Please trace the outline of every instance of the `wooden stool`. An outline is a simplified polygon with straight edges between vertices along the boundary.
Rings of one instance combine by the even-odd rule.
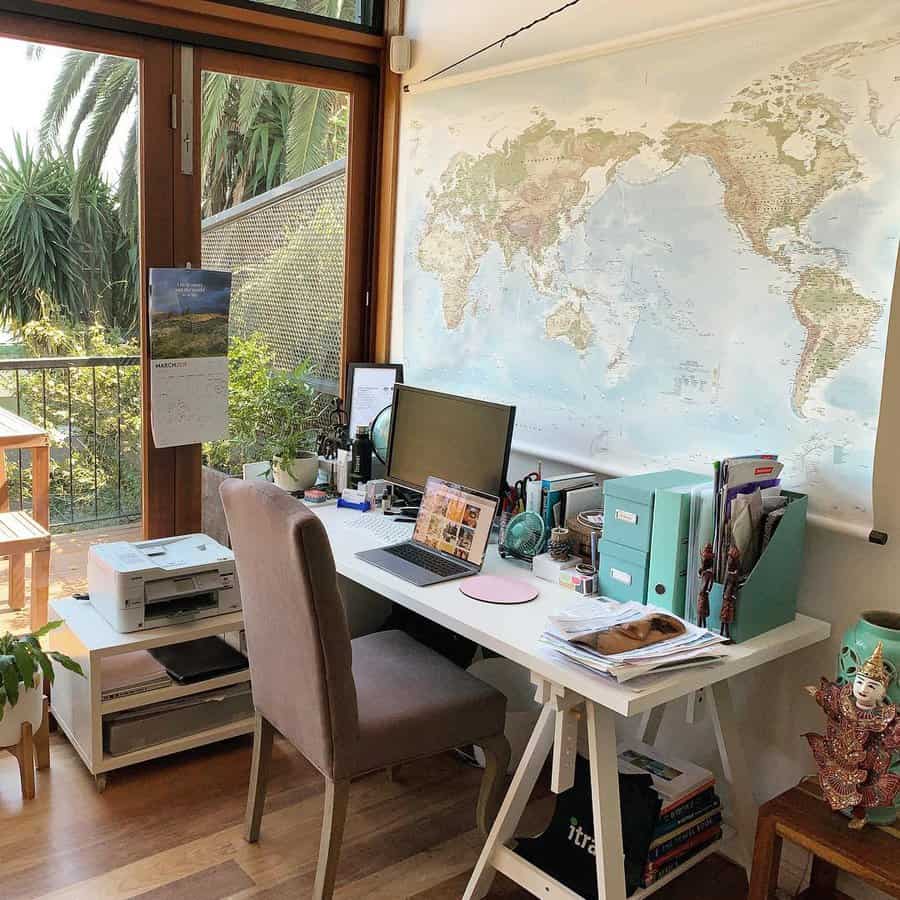
[[[35,798],[35,766],[39,771],[50,767],[49,726],[49,702],[46,696],[43,700],[42,722],[37,732],[32,733],[32,727],[30,722],[23,723],[19,742],[12,746],[4,748],[17,759],[19,765],[21,788],[23,800],[29,800]]]
[[[25,604],[25,553],[32,552],[31,604],[30,617],[31,630],[35,630],[46,623],[50,570],[49,495],[50,463],[48,434],[46,430],[6,410],[0,409],[0,556],[9,556],[9,604],[12,609],[22,609]],[[9,450],[30,451],[32,475],[32,512],[10,512],[10,488],[7,476],[5,453]]]
[[[824,800],[816,779],[806,779],[801,784],[763,805],[759,812],[749,895],[749,900],[768,900],[775,897],[783,839],[802,847],[813,855],[810,887],[800,896],[806,900],[849,900],[845,894],[835,889],[839,872],[844,871],[883,891],[892,897],[900,898],[900,847],[897,830],[869,825],[857,831],[848,828],[849,819],[840,813],[832,812]]]

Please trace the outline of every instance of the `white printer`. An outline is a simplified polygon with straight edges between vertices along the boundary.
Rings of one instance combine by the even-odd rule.
[[[187,622],[237,611],[241,608],[233,552],[206,535],[195,534],[183,536],[135,542],[115,542],[91,545],[88,558],[88,590],[91,603],[113,628],[124,633]]]

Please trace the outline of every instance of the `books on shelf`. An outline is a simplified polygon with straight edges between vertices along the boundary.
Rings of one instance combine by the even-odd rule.
[[[147,651],[140,650],[106,657],[102,660],[101,697],[102,701],[106,701],[151,691],[170,686],[173,682],[163,666],[156,661]]]
[[[715,778],[711,771],[663,752],[659,748],[637,741],[620,742],[617,748],[618,770],[624,774],[650,774],[653,780],[653,787],[663,799],[661,817],[670,811],[675,810],[715,784]]]
[[[715,777],[711,771],[671,755],[655,747],[636,741],[626,741],[619,744],[617,750],[619,771],[628,774],[649,774],[653,780],[653,787],[662,798],[663,803],[648,853],[643,882],[646,887],[688,861],[722,836],[722,813],[720,801],[715,790]]]
[[[590,670],[613,678],[621,683],[649,674],[672,669],[714,663],[727,653],[722,646],[724,638],[708,630],[689,623],[669,612],[635,602],[624,603],[593,598],[583,600],[552,615],[541,640],[562,655]]]

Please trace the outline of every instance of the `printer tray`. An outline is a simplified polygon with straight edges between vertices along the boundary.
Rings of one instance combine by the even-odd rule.
[[[165,702],[105,716],[103,720],[103,732],[104,752],[116,756],[226,725],[252,716],[254,710],[250,682],[245,682],[218,690],[204,692]]]

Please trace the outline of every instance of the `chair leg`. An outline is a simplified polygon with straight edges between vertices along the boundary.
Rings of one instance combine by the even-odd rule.
[[[476,820],[480,832],[487,837],[502,801],[511,754],[509,742],[502,733],[478,742],[485,756],[485,770],[477,803]]]
[[[32,630],[36,630],[46,624],[48,619],[48,605],[50,570],[50,549],[33,551],[32,557],[31,611],[30,616]]]
[[[26,600],[25,559],[25,554],[19,553],[10,556],[8,561],[9,571],[8,592],[9,590],[8,602],[11,609],[24,609]]]
[[[272,725],[257,712],[255,716],[255,724],[249,790],[245,821],[245,840],[251,843],[258,841],[265,800],[267,783],[269,773],[274,731]]]
[[[317,868],[313,896],[313,900],[330,900],[333,894],[348,805],[350,784],[349,779],[334,782],[326,778],[325,804]]]

